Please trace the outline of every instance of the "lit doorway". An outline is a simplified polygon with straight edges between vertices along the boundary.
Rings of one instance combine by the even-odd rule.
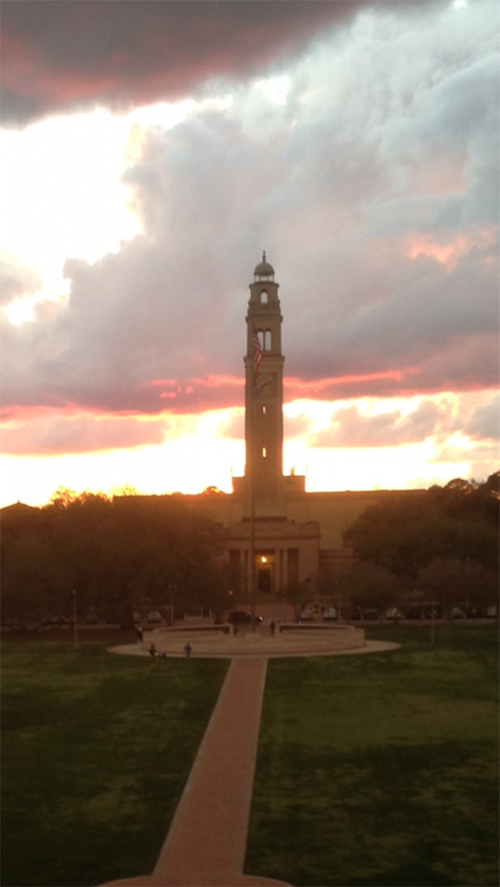
[[[274,591],[275,581],[274,583],[275,561],[274,552],[258,552],[256,556],[257,590],[258,594],[272,594]]]

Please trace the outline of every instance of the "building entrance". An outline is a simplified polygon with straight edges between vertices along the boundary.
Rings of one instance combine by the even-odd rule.
[[[266,593],[271,593],[272,587],[272,579],[271,570],[268,568],[263,568],[259,567],[258,571],[257,582],[257,588],[259,592]]]
[[[274,579],[275,569],[275,559],[274,552],[256,553],[256,566],[257,592],[261,594],[272,594],[275,590],[275,583]]]

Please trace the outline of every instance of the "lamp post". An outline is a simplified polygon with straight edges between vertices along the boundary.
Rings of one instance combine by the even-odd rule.
[[[73,622],[74,644],[74,649],[76,650],[78,646],[77,621],[77,593],[75,589],[72,590],[73,604]]]

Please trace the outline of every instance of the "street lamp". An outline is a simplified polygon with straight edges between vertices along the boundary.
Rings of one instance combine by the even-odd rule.
[[[75,589],[72,590],[73,604],[73,620],[74,642],[74,649],[76,650],[78,646],[77,623],[77,605],[76,607],[77,599],[77,593]]]

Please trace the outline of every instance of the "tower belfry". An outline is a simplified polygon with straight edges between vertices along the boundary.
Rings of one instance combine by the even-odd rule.
[[[284,358],[281,348],[281,330],[282,318],[278,293],[279,284],[275,282],[274,268],[268,263],[264,251],[262,261],[254,270],[254,279],[250,286],[250,294],[246,319],[247,327],[247,349],[245,359],[245,428],[247,492],[253,495],[257,510],[267,515],[283,513],[283,370]]]

